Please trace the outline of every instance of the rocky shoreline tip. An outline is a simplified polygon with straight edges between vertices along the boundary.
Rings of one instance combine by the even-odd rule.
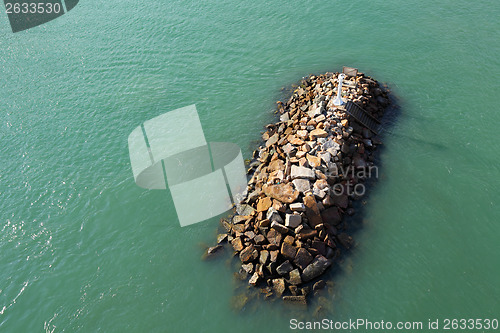
[[[326,283],[320,278],[339,258],[343,249],[348,249],[354,244],[343,216],[355,214],[352,202],[365,194],[364,182],[369,178],[378,176],[373,153],[381,143],[370,123],[381,118],[390,103],[387,90],[374,79],[356,71],[352,76],[329,72],[318,76],[312,75],[303,79],[286,102],[278,101],[279,121],[265,126],[266,130],[262,136],[263,144],[254,151],[247,171],[249,179],[246,196],[230,218],[220,219],[224,232],[217,237],[217,244],[228,243],[241,262],[241,267],[238,275],[260,290],[264,298],[282,298],[284,302],[307,305],[307,298],[324,287]],[[340,82],[342,101],[337,100]]]

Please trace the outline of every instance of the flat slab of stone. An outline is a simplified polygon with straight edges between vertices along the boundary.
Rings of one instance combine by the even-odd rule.
[[[259,200],[257,204],[257,212],[266,211],[272,206],[272,198],[268,197],[264,197]]]
[[[295,201],[299,196],[299,192],[293,188],[292,184],[288,183],[281,183],[283,184],[271,185],[267,185],[263,186],[263,190],[266,195],[272,198],[280,201],[284,203],[291,203]]]
[[[291,170],[291,176],[292,180],[295,179],[305,179],[314,180],[315,178],[315,174],[313,170],[306,167],[294,165],[292,165]]]
[[[285,296],[283,297],[283,301],[287,303],[303,305],[307,305],[306,297],[302,295],[300,296]]]
[[[292,182],[297,190],[302,193],[303,193],[310,190],[311,188],[310,181],[306,179],[294,179]]]
[[[328,133],[322,129],[314,129],[309,133],[311,140],[314,140],[318,138],[326,138],[328,135]]]

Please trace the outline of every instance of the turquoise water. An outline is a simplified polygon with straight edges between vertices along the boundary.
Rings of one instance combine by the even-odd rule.
[[[363,227],[355,235],[357,245],[336,269],[332,294],[324,294],[328,308],[321,317],[337,320],[364,318],[373,321],[418,321],[500,317],[500,242],[499,205],[500,145],[497,138],[499,57],[500,6],[496,0],[474,2],[459,0],[404,2],[398,1],[317,2],[221,1],[189,2],[136,1],[102,2],[86,0],[61,18],[24,32],[12,34],[4,10],[0,14],[0,332],[288,332],[290,319],[301,315],[303,320],[314,320],[314,304],[308,312],[282,307],[280,303],[250,303],[241,313],[231,309],[231,298],[240,287],[233,279],[234,266],[225,258],[206,263],[200,260],[205,245],[214,243],[218,219],[180,228],[169,192],[143,190],[134,184],[128,155],[127,136],[140,123],[170,110],[196,103],[207,141],[234,142],[241,147],[245,158],[249,158],[264,124],[271,121],[275,101],[282,96],[281,88],[308,74],[340,70],[342,65],[352,66],[390,85],[401,106],[401,115],[386,134],[379,180],[363,207]]]

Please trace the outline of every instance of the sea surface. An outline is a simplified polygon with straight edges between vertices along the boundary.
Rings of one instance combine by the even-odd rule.
[[[335,321],[364,319],[374,322],[423,322],[422,332],[428,332],[428,321],[438,320],[442,332],[445,319],[500,319],[500,143],[499,139],[500,7],[498,0],[344,1],[107,1],[85,0],[66,15],[36,28],[13,34],[4,9],[0,8],[0,332],[289,332],[291,319],[310,321],[326,318]],[[359,205],[356,245],[332,271],[330,291],[312,301],[308,310],[284,307],[281,302],[250,302],[239,312],[232,307],[234,297],[246,289],[234,280],[235,263],[228,254],[210,262],[200,260],[205,247],[215,243],[218,218],[181,229],[169,191],[145,190],[134,184],[126,140],[133,129],[146,120],[184,106],[196,104],[207,141],[237,143],[247,159],[258,143],[264,125],[274,120],[275,103],[303,76],[341,70],[344,65],[354,67],[388,85],[399,106],[399,114],[383,132],[384,146],[380,153],[379,179]],[[482,329],[457,331],[492,332]]]

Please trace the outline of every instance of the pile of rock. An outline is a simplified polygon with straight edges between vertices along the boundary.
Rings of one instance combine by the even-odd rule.
[[[248,193],[231,218],[220,220],[226,233],[218,235],[218,243],[229,242],[241,261],[240,273],[247,276],[251,285],[261,287],[267,297],[274,295],[288,301],[306,303],[306,296],[312,291],[324,287],[325,282],[318,279],[341,254],[341,249],[352,247],[352,237],[346,233],[347,227],[343,221],[344,214],[355,214],[351,203],[365,192],[355,188],[370,176],[366,168],[373,168],[373,152],[380,143],[371,131],[350,118],[342,106],[338,107],[333,104],[338,82],[338,73],[327,73],[319,76],[310,76],[304,79],[287,102],[278,102],[279,122],[266,126],[266,131],[262,136],[264,144],[254,151],[249,167]],[[373,79],[359,72],[343,90],[343,98],[354,102],[376,118],[380,118],[389,102],[386,91]]]

